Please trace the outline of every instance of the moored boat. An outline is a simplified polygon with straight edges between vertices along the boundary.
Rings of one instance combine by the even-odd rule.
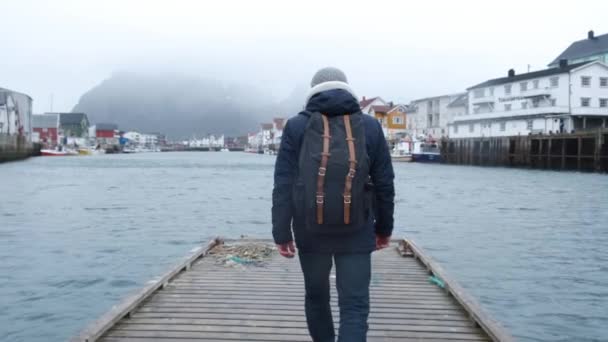
[[[76,152],[68,151],[64,150],[58,151],[60,150],[45,149],[43,149],[39,152],[41,152],[41,156],[69,156],[78,155],[78,153]]]
[[[402,140],[397,143],[393,149],[391,153],[391,159],[395,162],[412,162],[412,153],[411,155],[412,147],[412,142],[410,141]]]
[[[433,163],[439,163],[443,161],[438,144],[433,141],[414,141],[414,149],[412,155],[412,159],[414,162]]]

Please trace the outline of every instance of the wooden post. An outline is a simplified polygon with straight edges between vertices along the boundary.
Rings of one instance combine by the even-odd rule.
[[[552,140],[550,137],[548,140],[547,155],[546,153],[547,163],[547,169],[551,169],[551,163],[552,157],[551,159],[552,151]]]
[[[602,136],[602,130],[598,129],[595,137],[595,141],[594,162],[594,171],[596,172],[600,172],[601,170],[601,161],[600,156],[601,158]],[[604,122],[605,124],[605,120],[604,118]]]
[[[565,163],[566,157],[565,159],[566,147],[566,141],[568,141],[564,138],[561,138],[562,143],[561,160],[561,168],[562,170],[565,169]]]
[[[583,117],[583,130],[586,130],[586,123],[587,117]]]
[[[582,144],[582,138],[579,134],[579,136],[577,139],[577,170],[580,171],[581,169],[581,162]]]

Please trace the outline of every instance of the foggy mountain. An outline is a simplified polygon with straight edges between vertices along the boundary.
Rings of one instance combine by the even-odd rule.
[[[257,130],[261,122],[269,122],[274,117],[288,117],[300,110],[303,105],[306,87],[298,86],[285,100],[277,102],[269,95],[253,87],[242,84],[226,84],[213,80],[174,74],[149,75],[145,74],[123,72],[114,74],[81,96],[73,111],[87,113],[91,123],[108,122],[118,124],[121,130],[136,130],[142,132],[163,132],[173,139],[210,134],[242,135]]]

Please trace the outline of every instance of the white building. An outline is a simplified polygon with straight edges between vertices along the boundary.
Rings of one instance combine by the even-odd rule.
[[[561,60],[566,60],[570,64],[574,64],[582,62],[595,61],[600,61],[608,64],[608,34],[597,36],[595,35],[594,31],[589,31],[586,39],[574,42],[547,66],[551,68],[558,67]]]
[[[276,150],[277,148],[277,151],[280,145],[284,128],[285,124],[287,120],[284,118],[274,118],[273,121],[272,136],[272,140],[271,144],[273,144]]]
[[[450,136],[454,138],[471,137],[512,136],[542,133],[546,134],[594,129],[606,126],[608,115],[608,66],[600,61],[579,63],[570,65],[564,60],[558,67],[517,75],[511,69],[507,77],[489,80],[468,89],[468,115],[456,116],[450,128]]]
[[[452,120],[452,118],[460,109],[449,108],[449,105],[462,97],[465,93],[457,93],[459,94],[445,95],[415,100],[411,102],[409,111],[407,117],[407,124],[408,130],[411,135],[416,137],[423,136],[434,139],[438,139],[448,135],[448,125]]]
[[[27,143],[31,142],[32,136],[32,98],[25,94],[2,88],[0,88],[0,134],[7,136],[21,136],[25,138]]]
[[[373,115],[374,114],[370,114],[370,113],[372,106],[384,106],[388,105],[388,102],[384,101],[381,97],[377,97],[369,98],[369,99],[364,96],[360,102],[359,102],[362,113]]]

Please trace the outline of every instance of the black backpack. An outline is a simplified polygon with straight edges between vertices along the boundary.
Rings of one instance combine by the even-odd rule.
[[[358,113],[329,117],[320,113],[311,113],[304,134],[299,157],[298,176],[294,191],[296,212],[305,222],[308,230],[317,234],[348,234],[358,230],[367,224],[371,209],[371,195],[368,188],[370,164],[366,149],[365,132],[363,122],[363,113]]]

